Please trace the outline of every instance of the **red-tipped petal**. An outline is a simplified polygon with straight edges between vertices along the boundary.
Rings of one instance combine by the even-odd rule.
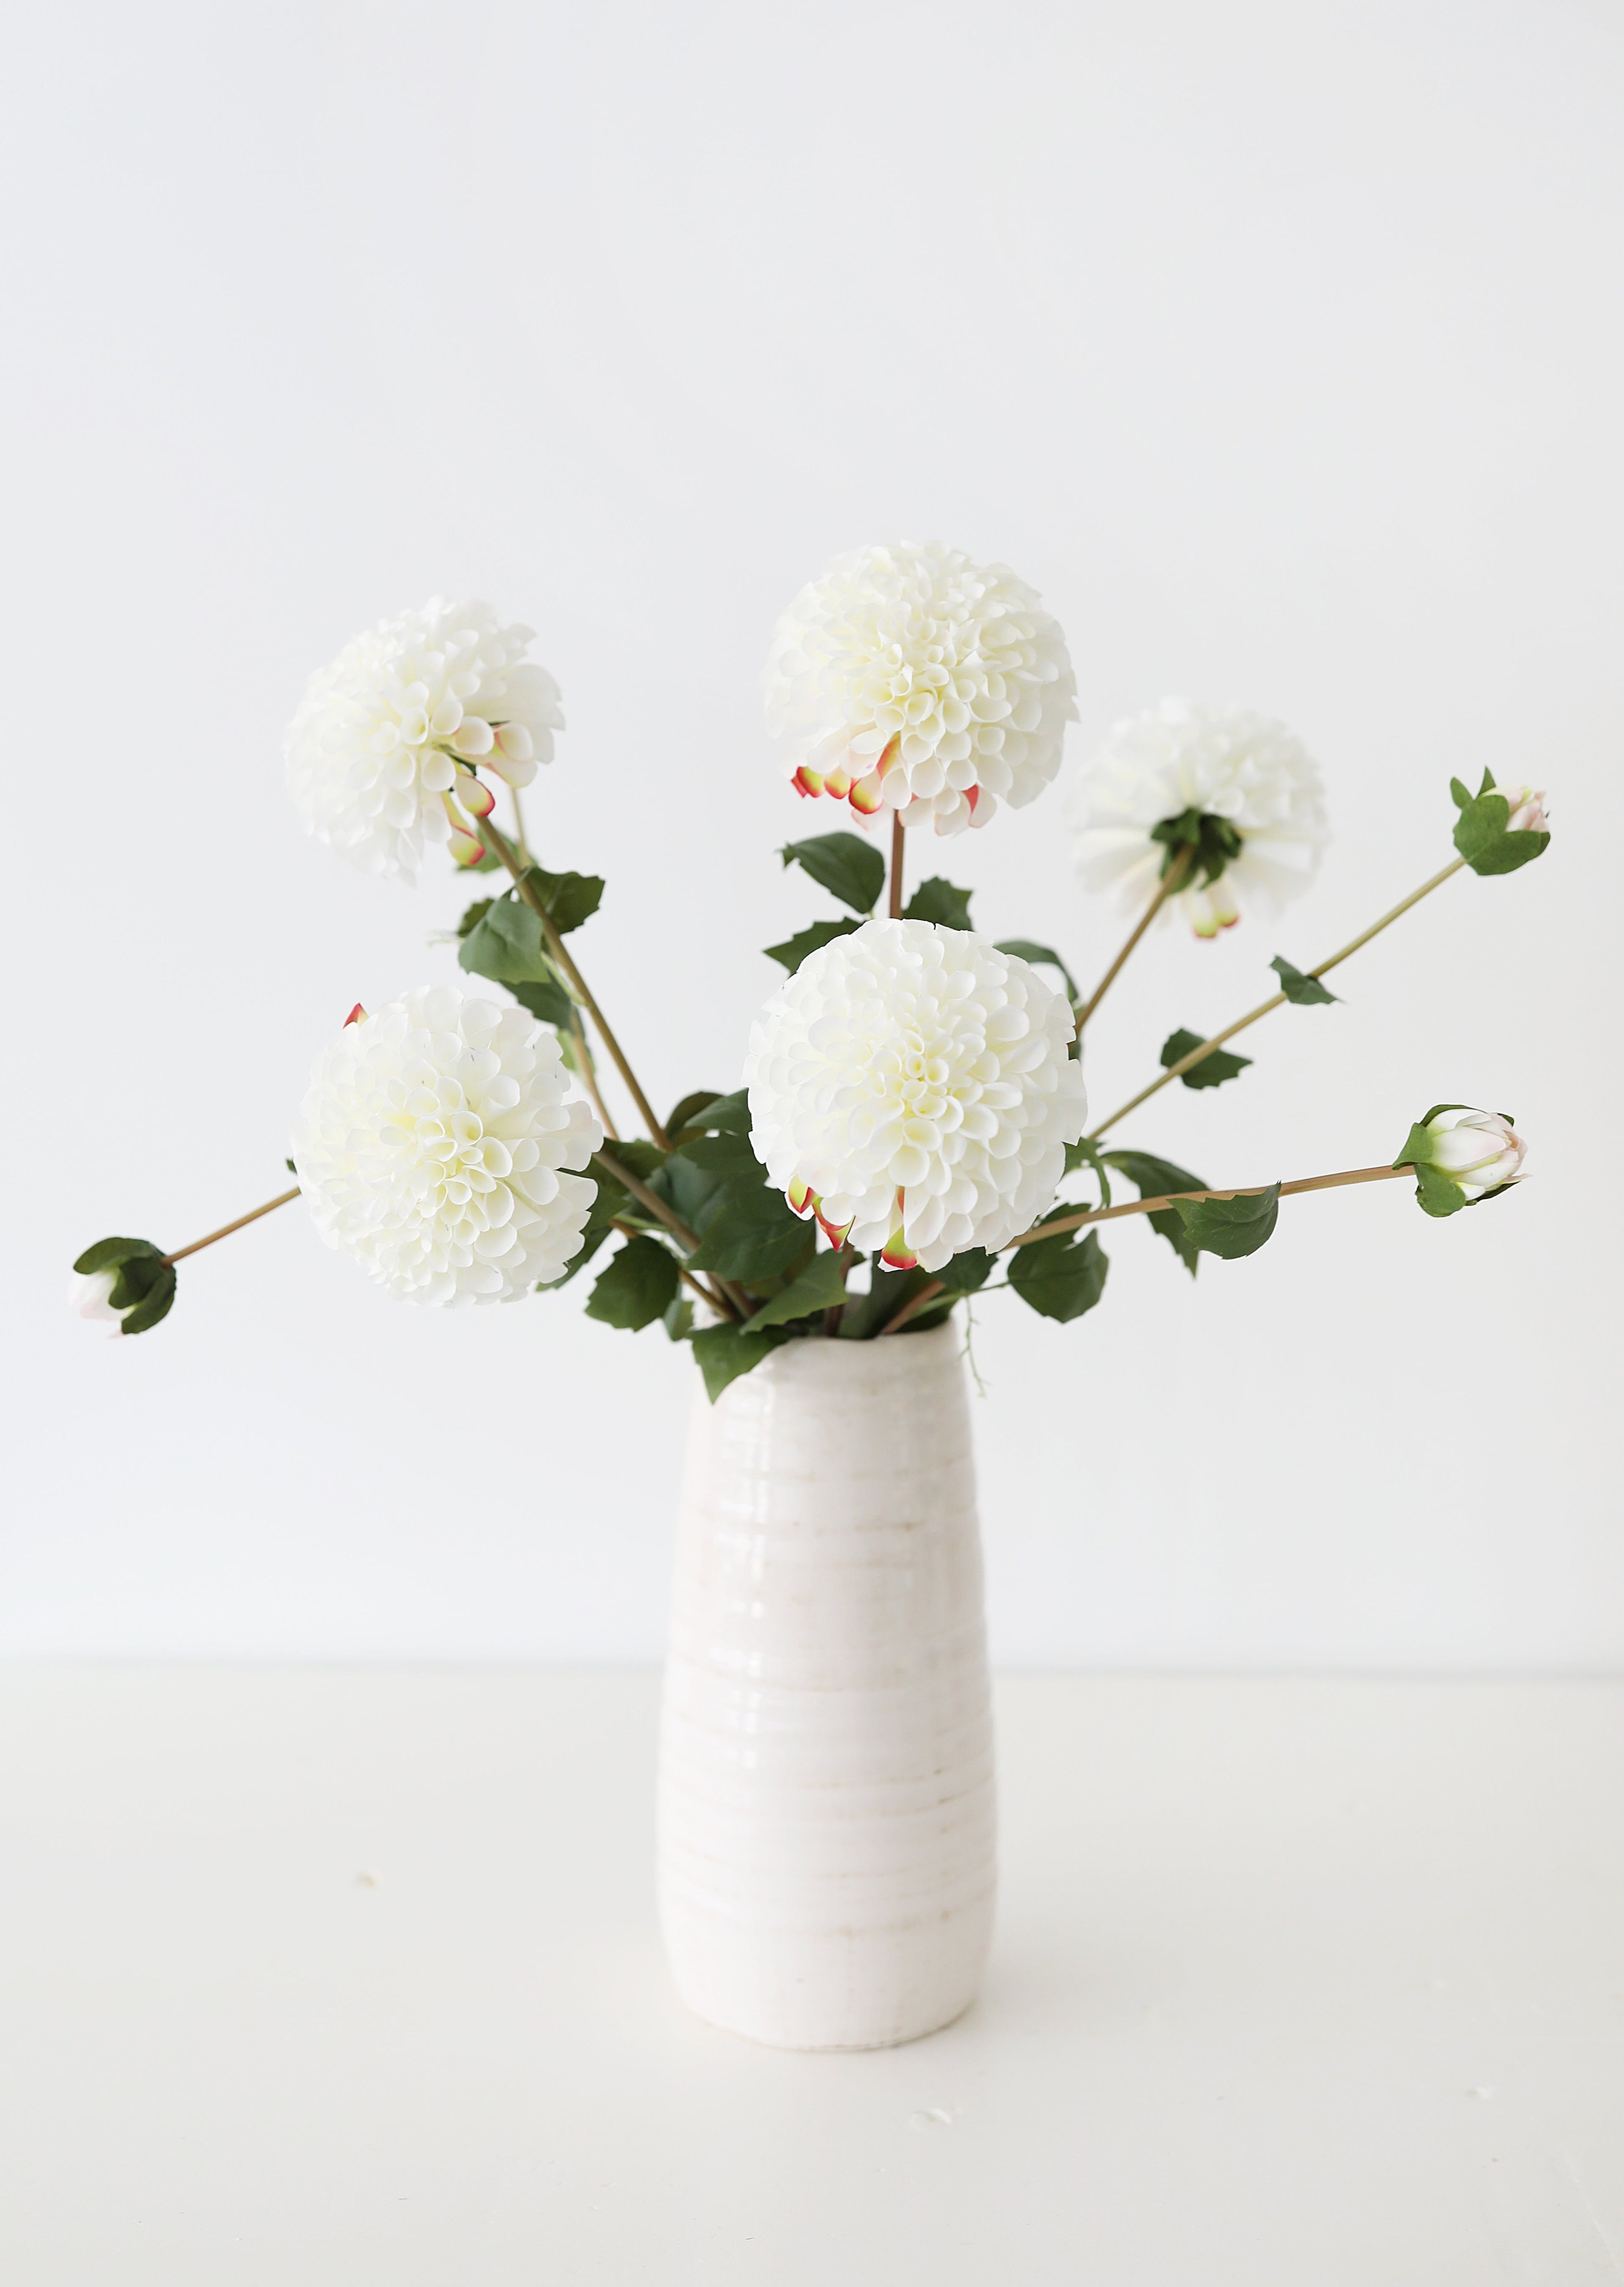
[[[980,793],[979,785],[973,785],[965,790],[964,796],[969,811],[973,816]]]
[[[833,1247],[837,1251],[844,1246],[855,1218],[849,1219],[843,1226],[834,1226],[826,1219],[820,1209],[817,1215],[817,1221],[820,1228]]]
[[[454,827],[450,836],[450,849],[455,860],[459,866],[469,867],[477,865],[485,856],[484,845],[473,835],[462,829]]]
[[[892,735],[880,756],[876,767],[877,775],[883,778],[886,773],[899,759],[899,750],[902,734],[899,732]]]
[[[368,1013],[359,1001],[346,1017],[341,1029],[346,1028],[350,1025],[366,1020]]]
[[[859,815],[866,817],[874,815],[883,805],[880,779],[877,772],[852,784],[848,798],[850,805]]]
[[[899,1229],[891,1236],[881,1255],[883,1265],[892,1270],[911,1270],[917,1267],[917,1256],[907,1248],[902,1231]]]
[[[824,791],[831,797],[836,800],[844,800],[849,793],[852,782],[850,773],[842,768],[825,774],[823,781]]]
[[[820,774],[803,764],[794,774],[791,783],[798,793],[804,796],[812,797],[820,795],[824,790],[824,781]]]
[[[798,1218],[804,1220],[815,1215],[820,1203],[819,1197],[803,1182],[797,1180],[791,1183],[785,1194],[787,1202]]]
[[[495,805],[495,796],[472,772],[460,772],[456,789],[457,796],[463,807],[475,818],[483,819],[490,815]]]

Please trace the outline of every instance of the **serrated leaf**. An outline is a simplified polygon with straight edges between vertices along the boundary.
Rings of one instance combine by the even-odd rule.
[[[1033,941],[1017,939],[1000,941],[996,946],[997,951],[1020,958],[1033,964],[1048,964],[1056,969],[1064,979],[1069,999],[1074,1003],[1082,998],[1071,973],[1057,952]]]
[[[1094,1229],[1082,1235],[1073,1231],[1019,1246],[1011,1251],[1009,1280],[1022,1300],[1040,1314],[1066,1324],[1095,1307],[1103,1293],[1109,1264]],[[1045,1223],[1076,1212],[1063,1206],[1050,1210],[1041,1221]]]
[[[1278,1219],[1279,1183],[1260,1194],[1201,1202],[1180,1201],[1177,1210],[1195,1246],[1226,1260],[1240,1259],[1260,1249],[1272,1234]]]
[[[941,877],[932,877],[921,882],[904,908],[904,919],[921,921],[966,932],[971,929],[969,908],[971,891],[959,888]]]
[[[1125,1150],[1103,1154],[1107,1164],[1115,1167],[1133,1183],[1141,1199],[1159,1197],[1184,1191],[1197,1191],[1208,1188],[1203,1179],[1172,1163],[1145,1152]],[[1152,1212],[1146,1219],[1155,1232],[1168,1241],[1192,1277],[1196,1274],[1200,1250],[1175,1207]]]
[[[747,1188],[728,1184],[725,1196],[712,1208],[704,1223],[700,1248],[690,1257],[690,1268],[713,1271],[724,1278],[747,1285],[782,1274],[812,1241],[813,1228],[795,1215],[780,1193],[757,1183]]]
[[[561,936],[576,930],[599,908],[606,884],[602,878],[569,872],[556,874],[533,864],[527,868],[522,880],[537,893],[548,917]]]
[[[879,851],[856,835],[839,831],[783,846],[780,853],[786,867],[796,863],[810,877],[860,914],[867,915],[875,905],[884,883],[885,862]]]
[[[458,953],[459,965],[467,971],[511,986],[525,983],[556,983],[558,973],[547,951],[538,917],[527,906],[511,897],[493,900],[463,941]]]
[[[1235,1077],[1253,1061],[1219,1048],[1179,1076],[1184,1087],[1194,1089],[1216,1087]],[[1159,1060],[1167,1070],[1204,1042],[1202,1037],[1184,1028],[1173,1033],[1163,1045]]]
[[[661,1318],[676,1297],[680,1283],[676,1258],[656,1239],[640,1235],[628,1239],[597,1280],[586,1307],[586,1315],[615,1328],[636,1331]]]
[[[550,1023],[566,1036],[573,1034],[574,1005],[566,989],[558,982],[513,983],[507,986],[516,1001],[539,1021]],[[560,1044],[573,1070],[575,1064],[573,1048],[567,1039]]]
[[[793,975],[809,956],[834,940],[854,932],[861,924],[855,921],[842,919],[815,922],[780,944],[763,949],[766,955],[783,966]]]
[[[714,1405],[725,1389],[733,1381],[754,1369],[791,1336],[780,1328],[754,1333],[725,1324],[702,1330],[693,1336],[692,1348],[701,1372],[709,1402]]]
[[[1301,972],[1281,956],[1275,956],[1270,964],[1279,978],[1281,990],[1289,1003],[1301,1006],[1327,1005],[1337,1002],[1340,997],[1333,993],[1317,978]]]
[[[845,1277],[856,1257],[849,1251],[820,1253],[781,1293],[769,1300],[748,1322],[751,1330],[763,1330],[837,1307],[845,1302]]]

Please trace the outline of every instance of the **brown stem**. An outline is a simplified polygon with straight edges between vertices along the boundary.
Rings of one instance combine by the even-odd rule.
[[[481,827],[516,883],[520,896],[539,919],[549,954],[584,1006],[635,1103],[653,1140],[662,1149],[669,1149],[669,1139],[652,1107],[616,1039],[566,946],[562,938],[513,848],[487,817]]]
[[[902,917],[903,858],[904,854],[904,830],[901,811],[893,811],[889,880],[888,910],[890,918],[895,920]]]
[[[909,1319],[939,1296],[944,1290],[945,1282],[939,1278],[934,1278],[905,1302],[880,1330],[882,1338],[900,1329]]]
[[[594,1064],[579,1010],[572,1002],[571,1012],[571,1029],[575,1049],[576,1065],[590,1099],[608,1139],[618,1143],[621,1138],[598,1088]]]
[[[509,790],[514,821],[516,843],[521,858],[527,865],[531,861],[526,834],[519,788],[511,785]]]
[[[734,1323],[738,1322],[737,1314],[726,1299],[713,1292],[679,1261],[677,1265],[679,1278],[711,1310]],[[634,1227],[618,1217],[612,1217],[610,1221],[613,1228],[630,1237],[643,1236]]]
[[[170,1266],[225,1238],[300,1196],[300,1186],[296,1186],[227,1224],[169,1255],[160,1258],[162,1263]]]
[[[699,1238],[670,1207],[619,1160],[601,1150],[594,1157],[594,1164],[646,1207],[647,1210],[668,1227],[687,1252],[692,1253],[699,1247]],[[717,1288],[726,1298],[737,1317],[747,1318],[751,1314],[749,1302],[733,1285],[713,1273]]]
[[[823,1332],[826,1338],[837,1337],[845,1306],[844,1302],[828,1308],[824,1315]],[[844,1246],[836,1251],[836,1259],[840,1269],[843,1288],[849,1279],[850,1270],[855,1259],[851,1250]]]
[[[1088,1141],[1097,1142],[1125,1116],[1218,1049],[1223,1043],[1285,1002],[1287,996],[1282,991],[1264,1001],[1174,1063],[1161,1075],[1121,1106],[1089,1133]],[[1305,974],[1318,979],[1343,961],[1462,868],[1466,860],[1457,858],[1344,946]]]
[[[1151,901],[1093,993],[1078,1012],[1073,1035],[1080,1037],[1083,1028],[1168,898],[1178,890],[1195,855],[1189,844],[1176,853],[1158,884]]]

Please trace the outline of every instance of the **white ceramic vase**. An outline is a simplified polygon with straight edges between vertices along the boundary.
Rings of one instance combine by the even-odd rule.
[[[796,1340],[726,1389],[713,1409],[699,1391],[691,1429],[678,1537],[661,1749],[659,1888],[667,1952],[681,1996],[702,2018],[765,2044],[796,2049],[864,2049],[905,2042],[951,2022],[972,2000],[990,1937],[995,1885],[995,1821],[991,1717],[971,1436],[955,1327],[871,1341]]]

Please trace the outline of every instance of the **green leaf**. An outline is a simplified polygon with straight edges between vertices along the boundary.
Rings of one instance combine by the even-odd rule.
[[[986,1284],[995,1266],[996,1256],[981,1248],[969,1248],[955,1255],[944,1268],[934,1275],[941,1280],[946,1294],[957,1298],[974,1293]]]
[[[700,1247],[690,1258],[690,1268],[715,1271],[719,1277],[746,1285],[782,1274],[813,1240],[813,1228],[793,1215],[781,1193],[759,1185],[746,1190],[733,1187],[706,1220]]]
[[[574,1279],[592,1260],[610,1236],[613,1217],[642,1212],[628,1192],[594,1164],[590,1173],[598,1188],[583,1227],[582,1245],[570,1259],[562,1277],[537,1287],[536,1292],[555,1292]]]
[[[553,982],[511,983],[508,988],[517,1001],[540,1021],[551,1024],[566,1034],[573,1033],[574,1004],[563,984]]]
[[[523,983],[556,984],[558,974],[546,949],[539,919],[528,906],[511,897],[493,900],[463,940],[457,959],[464,970],[511,986]]]
[[[1482,877],[1509,874],[1541,855],[1550,841],[1549,832],[1508,831],[1511,808],[1505,795],[1494,790],[1493,779],[1486,771],[1478,795],[1470,798],[1458,779],[1451,780],[1451,793],[1460,811],[1453,836],[1455,848],[1470,867]]]
[[[1129,1150],[1107,1152],[1104,1159],[1133,1183],[1141,1199],[1207,1189],[1204,1180],[1176,1165],[1147,1153]],[[1147,1218],[1153,1231],[1168,1242],[1192,1277],[1196,1274],[1200,1247],[1190,1235],[1177,1209],[1171,1207],[1151,1213]]]
[[[904,919],[921,921],[966,932],[971,929],[969,908],[971,891],[959,888],[941,877],[932,877],[921,882],[904,908]]]
[[[1056,951],[1032,941],[1017,939],[998,942],[995,949],[1034,964],[1046,963],[1058,970],[1065,981],[1069,999],[1074,1003],[1081,997],[1074,980],[1066,964]]]
[[[749,1372],[791,1336],[778,1328],[755,1333],[725,1324],[701,1331],[693,1337],[693,1350],[702,1373],[709,1399],[714,1405],[724,1389],[734,1380]]]
[[[487,898],[474,902],[466,907],[457,927],[456,936],[459,940],[465,938],[489,910],[495,899]]]
[[[1216,1087],[1239,1075],[1253,1060],[1219,1048],[1180,1076],[1184,1085],[1191,1089]],[[1160,1060],[1164,1069],[1169,1068],[1203,1043],[1202,1036],[1183,1028],[1170,1035],[1161,1049]]]
[[[669,1117],[665,1126],[667,1134],[674,1139],[709,1106],[721,1100],[717,1091],[702,1090],[693,1093],[681,1100]]]
[[[1050,1239],[1024,1244],[1011,1250],[1009,1281],[1026,1304],[1041,1314],[1066,1324],[1097,1305],[1105,1287],[1109,1264],[1096,1231],[1090,1229],[1083,1235],[1072,1231]],[[1050,1210],[1041,1221],[1049,1223],[1077,1211],[1062,1206]]]
[[[1279,977],[1281,989],[1289,1003],[1301,1006],[1327,1005],[1337,1002],[1340,998],[1328,991],[1319,979],[1301,972],[1281,956],[1276,956],[1269,964]]]
[[[765,1172],[756,1159],[749,1137],[726,1132],[696,1136],[680,1146],[680,1156],[700,1168],[738,1180],[750,1179],[758,1184],[765,1180]]]
[[[679,1296],[669,1304],[663,1314],[662,1322],[669,1337],[674,1343],[691,1340],[694,1325],[694,1305],[690,1298]]]
[[[836,832],[783,846],[780,853],[786,867],[797,863],[809,876],[860,914],[867,915],[875,906],[885,882],[885,861],[877,848],[852,833]]]
[[[162,1250],[151,1242],[139,1238],[111,1237],[93,1244],[75,1259],[72,1267],[76,1274],[88,1275],[126,1263],[138,1258],[161,1257]]]
[[[700,1111],[691,1114],[686,1124],[691,1128],[707,1132],[720,1132],[748,1136],[751,1125],[746,1090],[740,1090],[729,1095],[710,1097]]]
[[[897,1312],[928,1284],[931,1275],[917,1268],[907,1271],[882,1270],[876,1255],[873,1260],[868,1292],[851,1294],[840,1325],[841,1340],[865,1340],[876,1336]],[[910,1320],[904,1332],[919,1330],[920,1319],[930,1318],[929,1309]],[[944,1313],[955,1298],[942,1297]]]
[[[1065,1173],[1073,1173],[1086,1166],[1095,1175],[1099,1189],[1099,1204],[1102,1208],[1110,1207],[1112,1192],[1105,1157],[1092,1141],[1084,1138],[1066,1147]]]
[[[1179,1201],[1177,1209],[1196,1247],[1224,1259],[1239,1259],[1258,1251],[1272,1234],[1277,1222],[1279,1186],[1278,1183],[1261,1194],[1202,1202]]]
[[[603,1148],[607,1154],[644,1182],[650,1182],[666,1163],[668,1155],[657,1145],[648,1139],[627,1137],[606,1143]]]
[[[845,1276],[856,1258],[849,1249],[840,1253],[828,1252],[818,1254],[783,1291],[767,1302],[748,1322],[751,1331],[764,1330],[839,1306],[845,1302]]]
[[[121,1334],[127,1336],[148,1331],[168,1315],[174,1300],[177,1280],[173,1265],[161,1265],[145,1279],[145,1294],[122,1319]],[[119,1286],[115,1286],[113,1298],[115,1307],[123,1307],[119,1288],[129,1280],[136,1266],[126,1265]]]
[[[854,932],[861,924],[850,919],[815,922],[782,943],[764,949],[766,955],[779,962],[792,975],[809,956],[834,940]]]
[[[641,1236],[629,1238],[597,1280],[586,1307],[586,1315],[615,1328],[636,1331],[661,1318],[677,1295],[679,1282],[677,1261],[666,1247],[652,1238]]]
[[[581,927],[599,907],[605,887],[604,879],[569,872],[555,874],[533,864],[527,868],[522,879],[538,895],[547,915],[561,936]]]

